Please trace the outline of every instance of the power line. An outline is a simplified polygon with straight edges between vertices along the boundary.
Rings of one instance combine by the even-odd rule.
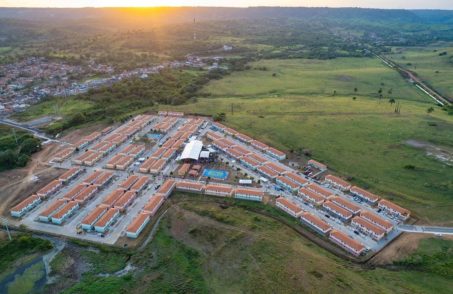
[[[8,220],[6,218],[0,217],[0,220],[2,224],[5,228],[7,232],[9,240],[10,241],[12,241],[12,239],[8,225]]]

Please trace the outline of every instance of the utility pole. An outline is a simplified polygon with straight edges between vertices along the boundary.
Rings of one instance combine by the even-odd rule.
[[[0,220],[2,224],[6,229],[8,235],[9,241],[12,241],[12,239],[9,229],[8,224],[8,220],[6,218],[0,217]]]

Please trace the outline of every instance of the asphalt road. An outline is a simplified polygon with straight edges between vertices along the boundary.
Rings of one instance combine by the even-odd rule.
[[[405,232],[417,233],[421,233],[439,235],[453,235],[453,227],[446,227],[430,226],[426,226],[406,225],[398,225],[398,230]]]

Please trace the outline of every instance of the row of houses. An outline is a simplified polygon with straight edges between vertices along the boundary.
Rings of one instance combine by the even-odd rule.
[[[182,191],[194,193],[202,193],[206,195],[218,196],[223,197],[233,197],[237,199],[249,200],[253,201],[257,201],[261,202],[264,196],[264,192],[261,188],[243,187],[234,187],[231,185],[214,183],[206,184],[200,182],[187,180],[176,181],[176,189]]]
[[[140,192],[144,190],[149,183],[149,178],[145,176],[130,175],[126,180],[119,184],[117,189],[113,191],[105,197],[99,205],[95,208],[82,220],[81,225],[82,229],[89,231],[93,230],[99,233],[106,233],[119,217],[121,212],[125,212],[127,208],[134,202]]]
[[[282,164],[276,162],[270,161],[258,153],[250,150],[239,145],[236,145],[235,142],[227,138],[223,137],[219,134],[214,132],[207,132],[207,138],[213,140],[213,146],[239,161],[248,168],[259,173],[265,177],[275,181],[279,185],[288,191],[295,192],[301,187],[309,183],[308,179],[298,173],[290,168]]]
[[[165,200],[164,196],[160,194],[156,194],[151,197],[142,210],[133,220],[128,226],[126,232],[126,236],[130,238],[137,238],[146,226],[150,221],[152,217],[156,214],[159,208],[161,207]]]
[[[80,205],[78,201],[67,201],[64,199],[58,199],[51,203],[51,204],[48,208],[41,212],[38,216],[39,221],[46,222],[50,222],[54,224],[60,225],[72,215],[75,211],[79,209]]]
[[[126,236],[130,238],[137,238],[152,218],[157,212],[164,202],[166,198],[168,198],[175,188],[176,184],[173,179],[169,179],[165,181],[153,195],[151,195],[147,203],[143,207],[139,213],[128,226],[126,232]]]
[[[83,149],[96,140],[100,138],[103,134],[102,132],[96,131],[90,134],[85,136],[79,140],[79,141],[74,144],[76,148],[81,149]]]
[[[164,168],[168,161],[176,156],[178,150],[183,146],[184,142],[190,138],[199,128],[204,122],[202,119],[188,119],[178,130],[174,135],[170,138],[147,159],[140,167],[140,172],[145,173],[157,174],[161,172]]]
[[[109,153],[115,149],[117,145],[115,143],[107,141],[101,141],[99,142],[90,148],[90,149],[98,152],[99,153],[103,154],[103,156],[104,156]]]
[[[318,169],[321,171],[326,171],[327,169],[327,165],[324,164],[320,162],[313,159],[309,159],[311,160],[308,160],[307,165]]]
[[[100,171],[95,171],[87,177],[79,184],[74,187],[66,193],[60,198],[55,200],[44,210],[39,213],[38,220],[44,222],[49,222],[55,224],[60,225],[76,212],[80,207],[84,205],[98,193],[100,189],[106,186],[113,177],[113,173]]]
[[[87,151],[80,155],[74,159],[73,158],[73,163],[76,164],[81,165],[92,166],[96,163],[99,162],[104,155],[103,153],[92,150],[87,150]]]
[[[283,160],[287,157],[285,153],[275,148],[269,146],[264,143],[254,139],[231,128],[227,127],[222,124],[218,123],[214,123],[214,127],[218,130],[237,139],[245,144],[249,145],[258,150],[269,155],[270,156],[278,160]]]
[[[10,209],[10,212],[13,217],[20,217],[24,216],[27,212],[31,210],[40,204],[43,200],[56,193],[64,186],[81,174],[84,170],[77,168],[71,168],[65,172],[57,179],[52,181],[40,189],[35,193],[25,199]]]
[[[150,115],[139,115],[111,132],[108,136],[104,137],[103,140],[99,142],[73,160],[74,164],[92,166],[100,160],[138,132],[148,124],[152,122],[155,117]],[[118,169],[124,170],[131,163],[130,158],[135,158],[137,154],[144,152],[144,147],[133,146],[132,149],[127,149],[126,153],[131,153],[130,155],[121,153],[120,154],[124,160],[118,163]],[[84,142],[90,142],[90,143],[104,135],[100,132],[96,132],[84,138]],[[114,163],[111,168],[117,168]]]
[[[156,117],[152,115],[138,115],[124,124],[117,128],[113,133],[115,134],[119,134],[127,138],[130,138],[145,127],[146,126],[150,124],[155,120],[156,120]]]
[[[167,116],[182,117],[184,116],[184,112],[167,111],[159,111],[158,114],[160,116]]]
[[[163,120],[153,126],[151,130],[155,132],[163,133],[167,133],[168,132],[176,125],[179,120],[179,118],[166,116]]]
[[[76,148],[71,146],[67,146],[59,150],[53,157],[52,161],[55,162],[60,163],[67,159],[75,152]]]
[[[126,232],[126,236],[130,238],[137,238],[164,202],[166,198],[168,198],[175,188],[176,184],[173,179],[169,179],[164,182],[154,194],[150,196],[148,201],[143,207],[139,213],[128,226]]]
[[[385,199],[381,199],[379,196],[357,186],[353,186],[346,181],[338,177],[331,175],[326,175],[324,182],[328,185],[338,189],[344,192],[348,191],[353,195],[360,198],[365,201],[371,205],[377,205],[378,208],[382,210],[387,214],[402,220],[407,220],[410,216],[410,211],[401,207],[390,201]]]
[[[293,202],[283,197],[276,198],[276,206],[281,209],[285,212],[294,217],[301,220],[301,222],[305,224],[323,235],[328,235],[329,239],[352,254],[357,256],[363,253],[367,248],[360,242],[350,237],[346,234],[340,231],[336,230],[329,224],[320,218],[313,214],[305,211]]]
[[[321,204],[324,210],[345,222],[351,220],[351,226],[378,241],[393,229],[392,223],[369,211],[365,210],[362,211],[360,207],[349,201],[338,196],[332,196],[328,198],[329,199]],[[291,201],[280,197],[277,206],[283,209],[293,216],[298,217],[303,211],[294,203],[287,204]],[[280,206],[285,203],[284,208]],[[293,208],[289,211],[288,211],[289,207]]]
[[[120,155],[129,156],[134,157],[132,158],[137,158],[142,154],[144,153],[146,149],[144,145],[135,144],[131,144],[129,145],[121,151],[119,153]]]
[[[127,169],[134,161],[134,157],[130,155],[118,154],[117,154],[108,161],[105,166],[106,168],[111,169],[121,170],[123,171]]]

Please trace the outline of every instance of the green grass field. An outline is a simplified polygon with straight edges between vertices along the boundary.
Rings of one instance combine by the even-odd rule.
[[[383,66],[379,60],[370,58],[339,58],[330,60],[314,60],[302,59],[280,60],[263,60],[251,64],[251,70],[236,73],[221,80],[212,82],[201,91],[210,94],[214,97],[246,97],[250,98],[259,97],[282,97],[288,95],[312,95],[317,96],[321,95],[332,96],[335,90],[338,96],[348,95],[353,96],[361,96],[380,97],[379,89],[382,89],[383,98],[389,98],[430,102],[429,98],[401,79],[398,73]]]
[[[289,152],[300,153],[308,148],[314,158],[326,163],[336,173],[353,178],[353,182],[378,193],[412,210],[419,219],[431,222],[452,224],[451,211],[453,204],[451,192],[453,188],[453,167],[426,155],[425,151],[407,146],[405,142],[410,139],[429,142],[441,146],[453,146],[453,116],[449,116],[439,108],[429,115],[426,111],[432,104],[429,98],[421,96],[415,88],[409,85],[396,73],[380,64],[377,60],[348,58],[326,61],[268,60],[253,64],[253,67],[266,66],[268,71],[253,70],[235,73],[221,80],[211,82],[202,91],[212,93],[213,97],[197,99],[196,103],[183,105],[175,108],[183,111],[207,114],[226,112],[227,124],[243,132]],[[380,85],[370,83],[374,79],[392,87],[394,94],[400,93],[398,101],[402,107],[399,115],[394,112],[395,105],[390,104],[387,99],[377,99],[372,91]],[[355,83],[331,81],[338,73],[330,73],[326,68],[353,68],[355,63],[357,70],[350,69],[348,74]],[[362,73],[362,67],[367,64],[375,66],[374,74],[369,76]],[[310,72],[317,78],[302,84],[300,76],[309,76]],[[295,69],[287,73],[291,63],[305,73],[294,74]],[[332,88],[337,88],[337,97],[329,94]],[[271,76],[273,72],[281,72],[278,80]],[[357,95],[353,94],[354,85],[358,88]],[[302,69],[302,64],[308,64],[306,69]],[[325,86],[334,83],[335,87]],[[290,95],[286,89],[292,89]]]
[[[60,116],[65,117],[77,112],[82,112],[89,109],[93,107],[94,104],[90,101],[82,100],[56,98],[51,100],[40,103],[32,106],[27,109],[27,111],[18,113],[13,116],[16,119],[20,121],[27,121],[35,119],[41,117],[49,115],[50,116]]]
[[[453,47],[433,47],[393,48],[392,54],[386,55],[392,60],[398,63],[404,67],[416,73],[420,77],[442,94],[453,99],[453,86],[452,82],[453,76],[453,61],[452,57],[453,53]],[[447,53],[445,55],[441,54],[445,52]]]

